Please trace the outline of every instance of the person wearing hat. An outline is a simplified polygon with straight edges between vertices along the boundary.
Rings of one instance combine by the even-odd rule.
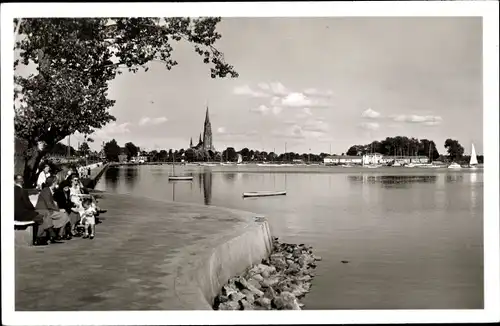
[[[57,204],[60,208],[65,210],[68,215],[70,223],[69,225],[69,229],[65,231],[67,239],[71,239],[71,237],[77,235],[76,227],[80,219],[79,211],[78,208],[71,199],[70,188],[70,182],[65,180],[60,183],[58,188],[54,192],[54,199]]]

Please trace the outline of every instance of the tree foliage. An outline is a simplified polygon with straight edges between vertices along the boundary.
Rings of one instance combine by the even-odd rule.
[[[34,154],[27,159],[25,167],[25,177],[31,178],[42,157],[64,138],[76,132],[88,135],[115,119],[108,111],[116,102],[108,98],[108,85],[116,76],[124,71],[136,72],[140,69],[149,70],[148,63],[155,61],[161,63],[169,70],[178,63],[172,59],[173,43],[181,41],[185,41],[193,45],[194,49],[210,67],[211,78],[231,76],[235,77],[239,76],[233,67],[225,62],[223,54],[215,47],[215,42],[222,37],[215,29],[221,18],[177,18],[30,18],[14,21],[22,38],[15,45],[15,49],[19,51],[20,58],[14,62],[14,69],[20,64],[24,65],[37,64],[37,73],[26,76],[15,76],[16,89],[13,96],[18,100],[15,117],[15,130],[16,136],[26,140],[30,148],[35,149],[42,142],[41,150],[33,150]]]
[[[80,155],[88,155],[90,152],[90,148],[87,142],[83,142],[80,146],[79,151]]]
[[[403,136],[397,136],[395,137],[387,137],[386,139],[379,141],[374,141],[369,144],[363,145],[353,145],[347,150],[346,155],[362,155],[372,153],[379,153],[383,155],[396,156],[432,156],[433,161],[439,157],[439,153],[434,142],[435,141],[424,139],[420,140],[415,138],[410,138]]]
[[[464,149],[457,140],[450,139],[446,139],[444,146],[448,153],[449,157],[453,160],[457,160],[461,159],[464,153]]]
[[[230,147],[226,148],[222,153],[222,158],[224,161],[233,162],[237,160],[237,153],[233,147]]]
[[[117,143],[115,139],[110,140],[112,141],[107,142],[104,146],[104,150],[105,156],[108,161],[117,162],[119,161],[118,155],[119,156],[121,152],[121,148],[120,147]]]
[[[125,154],[127,155],[127,159],[130,160],[131,157],[135,157],[137,156],[139,152],[139,148],[135,146],[132,142],[127,142],[125,145]]]

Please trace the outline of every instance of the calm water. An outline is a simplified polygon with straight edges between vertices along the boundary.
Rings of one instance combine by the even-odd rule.
[[[225,172],[219,167],[215,169],[195,167],[176,168],[176,174],[193,174],[194,182],[168,182],[172,168],[167,166],[128,166],[108,169],[96,188],[100,190],[133,194],[171,201],[202,203],[251,211],[265,215],[269,220],[273,234],[288,242],[311,244],[323,259],[317,268],[312,290],[303,301],[308,309],[451,309],[483,308],[483,172],[438,170],[396,169],[379,169],[375,170],[330,168],[331,173],[289,173],[265,171]],[[242,193],[249,191],[287,189],[287,196],[247,199],[242,199]],[[343,265],[342,260],[350,261]]]

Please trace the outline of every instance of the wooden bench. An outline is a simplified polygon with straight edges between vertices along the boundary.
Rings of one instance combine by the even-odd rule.
[[[36,239],[38,225],[33,221],[14,221],[15,241],[16,245],[26,245],[32,246]]]

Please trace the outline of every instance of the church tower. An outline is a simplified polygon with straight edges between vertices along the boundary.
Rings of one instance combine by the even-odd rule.
[[[209,114],[208,105],[206,111],[206,116],[204,125],[203,140],[203,149],[206,151],[212,150],[213,151],[215,150],[213,145],[212,142],[212,132],[211,125],[209,117]]]
[[[188,148],[193,148],[193,143],[192,138],[191,136],[190,143],[190,147]]]

